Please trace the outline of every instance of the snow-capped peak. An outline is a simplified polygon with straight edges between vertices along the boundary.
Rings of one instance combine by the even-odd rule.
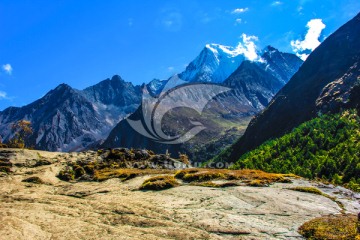
[[[179,75],[180,78],[186,81],[193,82],[214,82],[218,83],[222,82],[239,67],[243,60],[247,60],[259,62],[263,62],[255,44],[257,37],[244,34],[242,36],[242,41],[235,47],[218,44],[207,44],[198,57],[187,66],[186,70]]]
[[[222,45],[220,44],[216,44],[212,43],[214,44],[206,44],[206,48],[210,49],[213,53],[217,55],[220,54],[226,55],[226,57],[231,58],[236,57],[239,55],[243,55],[246,57],[245,52],[246,54],[246,50],[241,43],[237,46],[235,47]]]
[[[147,87],[152,94],[157,95],[161,92],[168,80],[153,79],[153,80],[148,83],[147,86]]]
[[[218,54],[218,50],[217,49],[219,45],[217,44],[206,44],[205,48],[209,49],[210,50],[215,54]]]
[[[230,57],[235,57],[241,55],[243,55],[247,60],[254,61],[258,61],[260,58],[255,42],[259,39],[258,38],[254,36],[248,36],[245,34],[242,35],[242,42],[239,42],[237,46],[236,47],[228,46],[217,44],[208,44],[205,46],[216,54],[220,52],[224,53]]]
[[[277,53],[280,53],[279,50],[269,45],[267,46],[262,50],[261,55],[267,54],[271,56]]]
[[[179,75],[181,79],[191,82],[214,82],[219,83],[224,81],[232,73],[240,66],[241,62],[247,58],[244,54],[243,48],[239,47],[234,47],[217,44],[206,44],[205,48],[201,52],[198,57],[187,66],[186,70]]]

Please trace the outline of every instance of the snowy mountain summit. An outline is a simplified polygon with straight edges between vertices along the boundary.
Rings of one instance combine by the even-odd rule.
[[[180,74],[180,78],[186,81],[193,82],[209,82],[220,83],[224,81],[232,73],[238,68],[242,61],[246,59],[241,49],[223,45],[217,44],[207,44],[195,60],[190,63],[186,68],[185,71]]]
[[[188,65],[184,71],[177,75],[180,79],[191,83],[196,82],[201,83],[205,82],[212,83],[223,83],[233,73],[237,70],[244,61],[249,61],[255,63],[285,84],[298,69],[301,66],[302,62],[298,57],[293,54],[281,52],[277,49],[271,46],[268,46],[261,50],[257,49],[253,41],[254,37],[243,36],[243,42],[241,42],[235,47],[227,46],[219,44],[206,44],[198,56]],[[163,80],[155,79],[146,85],[152,94],[157,95],[162,91],[168,80]]]

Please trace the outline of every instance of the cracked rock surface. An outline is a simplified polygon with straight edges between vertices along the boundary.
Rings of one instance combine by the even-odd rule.
[[[185,185],[162,191],[142,191],[138,190],[143,181],[151,177],[147,175],[134,178],[124,182],[114,178],[103,182],[65,182],[58,179],[56,175],[69,159],[69,154],[24,150],[0,149],[0,156],[6,157],[13,165],[11,174],[0,174],[0,239],[303,239],[296,230],[306,221],[323,215],[340,213],[341,209],[337,203],[324,196],[288,190],[287,188],[298,186],[313,186],[342,202],[347,213],[359,213],[360,206],[358,196],[345,189],[294,178],[292,183],[277,183],[267,187],[236,186],[224,188],[215,188]],[[38,177],[42,182],[21,182],[31,177]],[[47,160],[46,164],[34,164],[40,157]],[[71,158],[76,159],[76,153],[72,153]]]

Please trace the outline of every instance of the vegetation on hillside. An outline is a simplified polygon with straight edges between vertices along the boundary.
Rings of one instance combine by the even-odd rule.
[[[252,169],[260,169],[267,172],[290,173],[309,178],[320,178],[338,184],[342,184],[356,191],[360,191],[360,118],[355,110],[347,110],[341,113],[332,115],[323,115],[302,124],[290,133],[278,138],[266,142],[256,149],[245,154],[240,158],[232,168],[235,169],[247,168]]]

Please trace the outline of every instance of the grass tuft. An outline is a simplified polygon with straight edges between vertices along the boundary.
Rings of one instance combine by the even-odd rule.
[[[0,172],[11,173],[11,167],[14,165],[9,161],[11,160],[5,159],[0,159]]]
[[[157,190],[155,191],[163,190],[178,186],[179,184],[174,177],[169,175],[164,175],[166,176],[159,176],[153,177],[144,181],[140,188],[142,190]]]
[[[196,169],[188,169],[180,170],[176,172],[175,177],[182,180],[186,182],[205,182],[213,180],[246,180],[250,181],[257,180],[261,181],[263,183],[270,184],[275,182],[288,183],[292,181],[287,177],[296,177],[293,175],[267,173],[260,170],[251,170],[247,169],[239,170],[217,169],[206,169],[198,168]]]
[[[44,184],[44,181],[40,178],[36,176],[32,176],[34,177],[30,177],[22,180],[22,182],[32,183],[37,184]]]
[[[211,181],[207,181],[205,182],[197,182],[191,183],[191,185],[196,186],[206,187],[217,188],[223,188],[228,187],[239,186],[239,184],[235,182],[216,183],[215,183]]]
[[[134,178],[138,176],[159,174],[174,173],[174,171],[172,170],[158,169],[140,169],[122,168],[116,169],[107,168],[99,170],[95,170],[93,180],[98,181],[104,181],[113,178],[119,178],[124,181]]]
[[[287,188],[290,190],[304,192],[319,195],[321,195],[335,202],[341,209],[341,211],[340,212],[344,214],[345,212],[345,208],[343,204],[343,203],[336,199],[336,197],[331,196],[322,192],[318,189],[314,187],[310,187],[298,186],[300,187]]]
[[[247,186],[256,187],[267,187],[269,186],[269,182],[265,180],[262,180],[256,179],[254,180],[253,180],[248,183],[247,182]]]
[[[290,190],[309,193],[320,195],[324,195],[320,190],[314,187],[310,187],[298,186],[300,187],[287,188]]]
[[[340,215],[333,215],[320,217],[309,221],[302,225],[299,229],[299,233],[303,236],[308,239],[324,239],[343,240],[360,239],[360,234],[356,234],[357,220],[357,216],[350,214],[342,214]]]
[[[9,166],[0,166],[0,172],[11,173],[11,167]]]
[[[203,172],[191,173],[185,174],[182,179],[183,180],[187,182],[188,182],[199,181],[197,182],[208,181],[218,179],[227,179],[225,175],[222,173],[211,171],[201,171]]]
[[[75,179],[75,174],[72,168],[72,167],[67,166],[67,167],[60,171],[58,175],[56,176],[60,179],[64,181],[70,181]]]
[[[196,169],[183,169],[185,170],[180,170],[175,173],[175,177],[179,179],[183,179],[186,174],[193,174],[198,172],[200,170]]]

